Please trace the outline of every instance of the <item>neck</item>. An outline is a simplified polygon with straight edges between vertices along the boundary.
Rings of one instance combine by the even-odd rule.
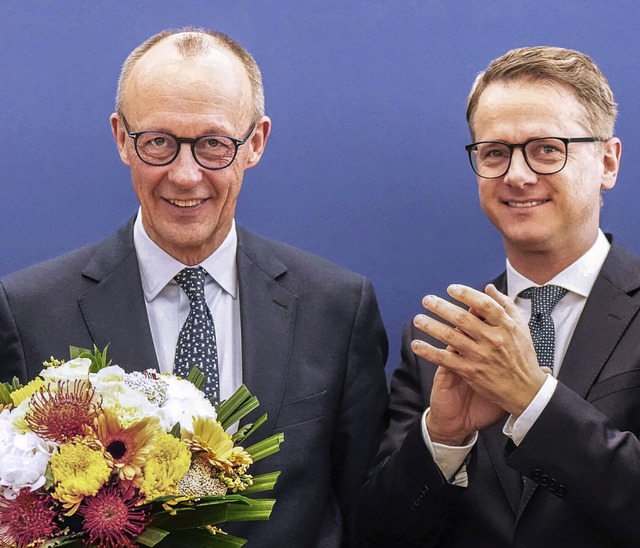
[[[514,269],[527,278],[539,285],[544,285],[557,275],[583,256],[594,245],[596,237],[593,240],[581,246],[577,246],[570,250],[565,249],[526,250],[514,248],[505,241],[505,248],[508,259]]]

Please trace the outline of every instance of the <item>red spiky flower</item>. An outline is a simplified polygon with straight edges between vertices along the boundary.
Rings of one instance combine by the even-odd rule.
[[[87,428],[91,426],[101,410],[101,402],[94,399],[95,390],[88,381],[80,380],[71,381],[58,381],[56,390],[52,390],[50,386],[43,387],[31,397],[28,411],[25,418],[31,430],[42,438],[59,443],[63,443],[76,437],[85,435]]]
[[[55,502],[50,495],[40,492],[32,492],[27,489],[22,489],[15,499],[10,500],[0,497],[0,542],[11,546],[24,547],[32,543],[38,543],[54,536],[59,533],[59,528],[56,522]]]
[[[131,486],[124,489],[117,484],[109,483],[101,488],[99,492],[93,497],[85,497],[77,513],[83,517],[82,529],[88,536],[86,541],[87,545],[94,545],[100,548],[128,548],[136,546],[133,539],[142,532],[151,520],[151,506],[147,504],[138,504],[144,499],[138,490]]]

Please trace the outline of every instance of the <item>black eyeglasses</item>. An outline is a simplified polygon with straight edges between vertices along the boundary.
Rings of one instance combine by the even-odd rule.
[[[544,137],[529,140],[523,143],[511,144],[499,141],[481,141],[464,146],[468,153],[471,165],[475,173],[481,178],[494,179],[502,177],[508,172],[515,148],[521,148],[526,163],[533,172],[542,175],[548,175],[557,173],[563,169],[567,162],[568,143],[588,143],[599,142],[609,140],[595,137],[564,138],[560,137]]]
[[[236,157],[238,150],[249,138],[256,126],[256,122],[253,123],[245,137],[239,140],[228,136],[212,135],[201,136],[194,139],[177,137],[168,133],[155,131],[131,132],[125,117],[122,116],[123,123],[129,137],[133,139],[136,152],[138,156],[144,163],[154,166],[164,166],[173,162],[178,157],[182,143],[190,144],[193,156],[196,162],[205,169],[214,170],[224,169],[233,163]]]

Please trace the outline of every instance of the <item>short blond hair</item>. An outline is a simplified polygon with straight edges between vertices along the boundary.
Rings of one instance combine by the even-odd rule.
[[[116,96],[116,112],[123,117],[123,107],[127,84],[135,65],[143,55],[160,42],[168,37],[180,34],[185,34],[177,38],[174,44],[177,50],[185,57],[194,57],[206,53],[211,46],[211,41],[206,38],[213,38],[216,44],[234,54],[243,64],[247,72],[251,84],[253,100],[253,116],[255,121],[264,116],[265,110],[264,89],[260,70],[256,62],[249,52],[241,45],[223,33],[207,29],[186,27],[179,29],[165,30],[149,38],[130,53],[123,64],[119,78]]]
[[[590,57],[578,51],[563,48],[546,46],[515,48],[491,62],[485,71],[479,74],[472,87],[467,103],[467,122],[473,135],[472,119],[483,91],[492,83],[517,81],[537,83],[551,83],[571,90],[586,111],[586,120],[595,137],[606,140],[614,136],[614,128],[617,115],[617,105],[612,91],[606,78]]]

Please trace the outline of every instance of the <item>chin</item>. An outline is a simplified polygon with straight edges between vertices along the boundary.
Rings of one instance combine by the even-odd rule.
[[[551,250],[551,237],[547,234],[543,235],[539,234],[534,235],[530,234],[526,235],[513,235],[507,234],[503,236],[507,248],[521,252],[536,253],[543,253]]]

